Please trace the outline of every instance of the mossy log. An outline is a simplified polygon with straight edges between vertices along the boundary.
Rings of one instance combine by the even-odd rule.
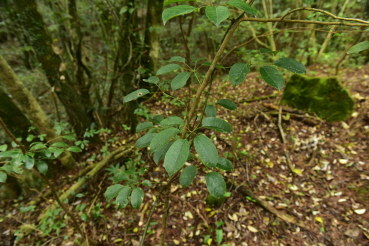
[[[319,118],[327,120],[329,122],[342,121],[348,118],[352,113],[354,106],[354,101],[349,92],[336,77],[321,78],[317,77],[311,77],[295,74],[290,79],[287,84],[282,98],[280,103],[306,112],[316,114]]]

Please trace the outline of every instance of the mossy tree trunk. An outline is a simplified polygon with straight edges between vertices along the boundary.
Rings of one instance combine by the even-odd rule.
[[[14,72],[7,63],[5,59],[0,55],[0,80],[5,86],[14,99],[19,105],[21,109],[28,117],[32,122],[35,127],[40,134],[46,134],[46,139],[51,143],[58,141],[62,141],[61,137],[57,135],[53,129],[53,125],[52,124],[36,100],[30,92],[18,78]],[[64,167],[71,168],[76,164],[72,156],[69,152],[64,152],[59,159]],[[16,117],[20,117],[19,116],[12,114],[5,123],[9,126],[17,125],[23,123]],[[25,133],[22,132],[22,139],[26,137]],[[27,131],[29,127],[28,126],[25,130],[22,125],[23,130]],[[8,114],[13,112],[8,110]],[[6,104],[1,104],[2,106],[6,106]],[[16,133],[12,133],[16,135]]]
[[[86,110],[88,105],[84,105],[78,92],[78,85],[72,83],[67,73],[63,67],[61,59],[53,50],[52,43],[52,39],[46,28],[42,17],[37,8],[36,0],[15,0],[14,3],[17,9],[19,16],[19,20],[27,34],[38,59],[41,64],[50,85],[54,90],[63,104],[69,117],[69,121],[76,131],[78,135],[82,135],[84,130],[90,127],[93,120]]]

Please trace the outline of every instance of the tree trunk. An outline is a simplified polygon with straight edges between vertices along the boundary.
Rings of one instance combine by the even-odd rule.
[[[19,19],[29,38],[38,59],[41,64],[49,83],[54,89],[60,100],[63,104],[69,117],[69,120],[79,136],[82,135],[84,130],[90,127],[93,120],[87,113],[85,108],[81,100],[81,96],[77,92],[76,87],[72,84],[68,75],[62,65],[61,59],[53,50],[52,39],[46,28],[42,17],[37,8],[35,0],[15,0],[14,2],[19,14]]]
[[[12,94],[13,98],[17,101],[21,108],[28,117],[32,122],[40,134],[47,134],[46,139],[52,143],[57,141],[61,141],[61,137],[56,134],[52,127],[54,127],[44,112],[39,105],[36,100],[29,91],[19,79],[7,63],[5,59],[0,55],[0,79],[6,87],[8,91]],[[70,168],[74,166],[75,162],[72,156],[69,152],[64,152],[59,159],[63,166]],[[23,122],[10,117],[9,122],[4,122],[9,126],[20,124]],[[0,104],[5,106],[7,104]],[[26,132],[28,129],[26,127]]]

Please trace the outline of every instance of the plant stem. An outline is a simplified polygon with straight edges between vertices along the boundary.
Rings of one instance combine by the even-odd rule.
[[[217,64],[223,54],[223,52],[229,41],[234,32],[238,26],[243,20],[245,18],[243,14],[241,14],[232,25],[228,31],[224,39],[213,60],[211,65],[206,74],[196,94],[193,102],[191,105],[189,113],[187,118],[186,119],[184,127],[182,133],[181,138],[184,139],[188,130],[191,121],[198,107],[200,99],[201,96],[206,87],[209,83],[214,70],[215,70]]]

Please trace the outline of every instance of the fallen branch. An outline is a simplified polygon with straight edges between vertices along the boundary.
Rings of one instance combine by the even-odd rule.
[[[116,159],[122,157],[130,152],[131,152],[134,147],[129,145],[128,149],[126,146],[122,146],[113,152],[98,163],[93,167],[91,171],[89,171],[86,175],[82,177],[73,185],[60,196],[59,197],[60,200],[63,201],[67,199],[71,196],[72,193],[78,193],[78,190],[92,177],[99,171],[107,164],[109,163],[112,158]],[[55,203],[45,210],[54,209],[55,209],[56,204]],[[46,216],[46,213],[42,213],[39,217],[40,220]]]
[[[89,172],[90,170],[95,168],[99,163],[95,164],[93,164],[89,165],[82,170],[77,174],[72,177],[72,178],[65,181],[58,185],[61,187],[64,187],[67,183],[71,183],[75,181]],[[32,205],[36,205],[38,204],[43,200],[47,200],[44,198],[46,198],[53,194],[52,193],[51,190],[47,190],[49,191],[44,191],[40,192],[38,191],[36,192],[40,194],[39,195],[31,200],[28,204],[28,206]],[[118,150],[120,150],[123,148],[120,148],[118,149],[112,153],[114,155],[110,157],[108,155],[109,159],[109,163],[110,162],[118,159],[123,156],[121,154],[120,155]],[[132,149],[131,147],[127,147]]]
[[[301,220],[276,209],[272,206],[266,201],[263,200],[246,188],[244,185],[236,186],[233,181],[228,180],[229,184],[237,187],[236,191],[240,193],[241,195],[245,197],[246,196],[250,197],[252,201],[266,210],[275,215],[286,222],[297,225],[298,226],[307,230],[309,230],[309,228],[307,227],[305,222]]]

